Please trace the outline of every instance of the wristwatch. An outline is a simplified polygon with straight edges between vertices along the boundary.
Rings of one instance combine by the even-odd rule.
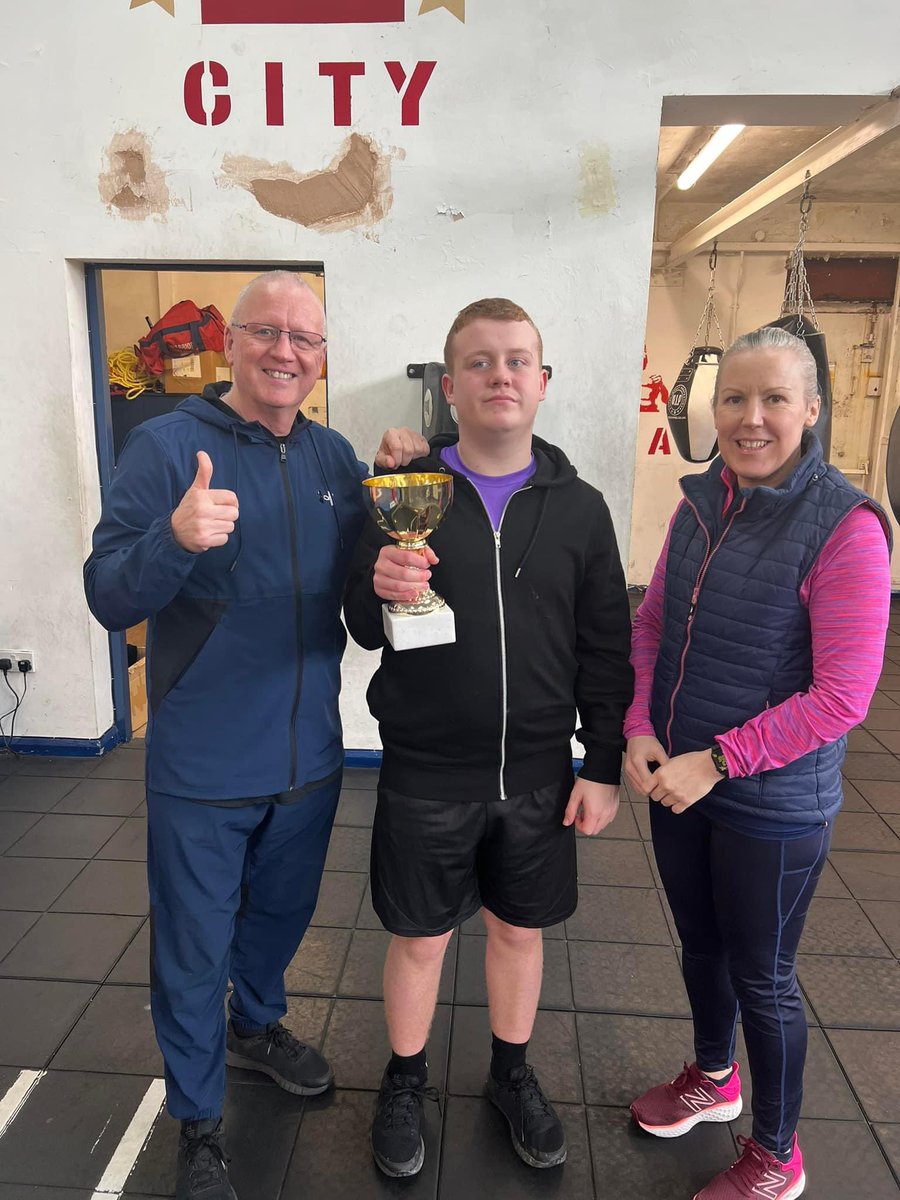
[[[718,743],[713,743],[710,752],[713,763],[716,769],[723,778],[728,778],[729,774],[727,762],[724,754]]]

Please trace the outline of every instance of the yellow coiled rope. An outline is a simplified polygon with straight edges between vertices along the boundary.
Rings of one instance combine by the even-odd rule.
[[[146,391],[157,389],[158,377],[148,372],[132,348],[125,348],[108,354],[108,373],[110,383],[124,389],[126,398],[134,399]]]

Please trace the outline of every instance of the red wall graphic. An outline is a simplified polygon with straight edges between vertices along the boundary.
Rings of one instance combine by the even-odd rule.
[[[665,410],[669,393],[660,374],[650,374],[648,379],[641,384],[640,413],[658,413]],[[670,456],[671,452],[668,431],[662,426],[658,426],[653,434],[647,455],[659,453]],[[643,373],[647,371],[649,355],[645,344],[643,355]]]
[[[203,24],[325,24],[403,22],[405,18],[405,0],[201,0],[201,20]]]

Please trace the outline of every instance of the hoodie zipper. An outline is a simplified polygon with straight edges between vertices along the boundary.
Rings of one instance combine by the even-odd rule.
[[[508,799],[505,788],[506,744],[508,723],[508,666],[506,646],[506,626],[502,587],[501,560],[501,535],[502,525],[510,502],[513,496],[532,489],[533,485],[529,484],[525,487],[519,488],[508,497],[501,514],[498,528],[494,530],[490,518],[490,514],[477,488],[472,485],[486,513],[493,534],[495,549],[495,573],[499,620],[499,640],[501,664],[501,706],[502,710],[500,744],[499,787],[500,799]]]
[[[691,509],[705,537],[707,549],[693,589],[687,619],[685,641],[680,660],[678,677],[670,697],[669,716],[666,728],[666,748],[668,755],[672,753],[671,731],[673,723],[676,698],[684,679],[686,658],[691,643],[692,625],[701,589],[712,558],[721,546],[735,519],[743,510],[747,502],[746,496],[742,500],[740,506],[733,511],[722,533],[714,547],[712,547],[709,532],[703,523],[693,502],[685,495],[685,501]]]
[[[302,598],[298,551],[298,533],[295,508],[287,463],[287,445],[283,441],[278,444],[280,473],[285,493],[290,529],[291,562],[295,601],[295,613],[297,652],[297,669],[294,698],[289,729],[290,743],[290,781],[289,788],[295,788],[297,781],[297,748],[296,729],[302,691],[303,669],[303,642],[302,637],[303,619]]]

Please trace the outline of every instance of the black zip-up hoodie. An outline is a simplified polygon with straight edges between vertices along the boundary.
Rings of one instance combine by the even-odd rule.
[[[535,474],[509,501],[497,535],[474,485],[439,460],[440,449],[456,440],[452,435],[433,438],[430,456],[408,464],[407,471],[437,471],[455,476],[452,508],[429,542],[441,562],[432,569],[432,585],[455,612],[456,643],[395,652],[384,639],[380,600],[373,591],[373,565],[387,538],[371,520],[358,542],[345,594],[344,617],[352,637],[366,649],[382,649],[382,660],[366,694],[371,712],[379,722],[383,748],[383,785],[424,799],[483,800],[532,791],[558,780],[568,760],[577,711],[582,723],[576,735],[586,748],[582,778],[613,784],[620,780],[624,714],[633,694],[633,673],[629,662],[630,622],[627,594],[612,521],[602,494],[581,479],[560,449],[534,437]]]

